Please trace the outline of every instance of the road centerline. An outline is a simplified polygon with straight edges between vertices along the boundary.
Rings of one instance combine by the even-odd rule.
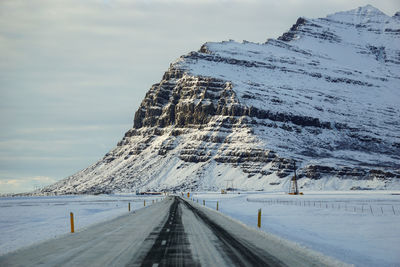
[[[168,217],[165,224],[162,228],[158,235],[155,242],[142,261],[135,264],[141,266],[151,266],[156,262],[160,266],[200,266],[193,258],[190,248],[190,244],[186,235],[182,221],[180,203],[176,197],[174,197],[170,208]]]

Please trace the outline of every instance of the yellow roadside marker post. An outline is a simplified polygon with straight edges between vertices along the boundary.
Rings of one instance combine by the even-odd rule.
[[[74,233],[74,217],[72,212],[70,212],[70,219],[71,229],[71,233]]]
[[[216,208],[217,212],[219,209],[219,202],[217,201]]]
[[[146,201],[144,199],[144,206],[146,206]]]
[[[129,201],[128,206],[128,210],[130,213],[131,209],[131,203]]]
[[[203,200],[203,206],[205,206],[205,200]]]
[[[258,220],[257,225],[259,229],[261,226],[261,209],[259,209],[258,212]]]

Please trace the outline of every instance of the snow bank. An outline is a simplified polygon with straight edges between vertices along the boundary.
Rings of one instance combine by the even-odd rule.
[[[206,200],[206,206],[215,209],[217,200],[221,212],[250,226],[256,228],[257,222],[257,210],[262,208],[262,225],[261,230],[295,242],[310,249],[317,251],[347,263],[359,266],[398,266],[400,262],[400,192],[396,191],[389,192],[385,191],[363,192],[335,192],[307,192],[302,196],[292,196],[281,193],[267,193],[253,192],[223,195],[216,193],[204,193],[194,194],[193,198],[201,203],[203,199]]]
[[[109,196],[68,196],[46,197],[28,197],[0,198],[0,255],[2,255],[20,248],[25,247],[38,242],[53,238],[69,233],[70,229],[70,212],[74,212],[74,217],[75,231],[79,231],[93,224],[112,219],[125,214],[128,212],[128,202],[131,202],[131,211],[138,209],[143,207],[143,201],[146,200],[146,205],[152,204],[152,200],[161,199],[161,196],[146,197],[146,196],[137,197],[134,195],[113,195]]]

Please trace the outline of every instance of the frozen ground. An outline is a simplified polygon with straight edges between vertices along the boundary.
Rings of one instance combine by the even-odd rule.
[[[341,262],[271,235],[243,225],[239,222],[201,205],[176,197],[167,197],[162,201],[109,221],[96,224],[83,231],[72,234],[67,234],[59,238],[39,243],[17,251],[0,256],[0,266],[221,266],[294,266],[298,267],[321,266],[347,266]]]
[[[145,199],[147,205],[151,204],[153,199],[161,199],[163,196],[155,196],[149,197],[145,196],[125,195],[113,195],[111,196],[68,196],[46,197],[30,197],[0,198],[0,255],[38,242],[60,236],[70,232],[70,212],[74,212],[74,217],[75,231],[79,231],[93,224],[111,219],[128,213],[128,202],[131,202],[131,211],[141,208]]]
[[[257,218],[257,209],[262,208],[262,230],[295,242],[303,246],[356,266],[400,266],[400,191],[336,192],[307,192],[302,196],[290,196],[283,193],[252,192],[232,193],[224,195],[215,192],[195,193],[192,197],[201,204],[204,199],[208,208],[215,209],[217,200],[221,212],[250,226],[256,228]],[[132,195],[115,195],[111,196],[77,196],[6,198],[0,198],[0,255],[37,242],[69,233],[69,212],[73,211],[75,215],[75,229],[79,231],[95,223],[111,219],[126,214],[130,201],[132,210],[142,208],[144,198],[147,205],[151,203],[153,199],[162,197],[139,197]]]
[[[359,192],[339,192],[307,192],[302,196],[292,196],[281,193],[264,193],[260,192],[222,195],[217,193],[204,193],[194,194],[193,198],[201,203],[204,198],[208,207],[215,209],[217,200],[219,203],[219,209],[222,213],[241,221],[249,226],[256,227],[258,209],[262,208],[262,230],[296,242],[304,246],[340,260],[358,266],[400,266],[400,192],[377,191]]]

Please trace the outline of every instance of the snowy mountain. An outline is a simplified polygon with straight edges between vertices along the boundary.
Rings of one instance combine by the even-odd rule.
[[[277,39],[270,39],[261,44],[244,41],[240,43],[232,41],[205,44],[196,52],[191,52],[172,63],[160,82],[150,88],[135,115],[133,128],[129,130],[115,148],[93,165],[55,184],[42,189],[39,193],[100,193],[173,189],[204,190],[215,190],[232,185],[236,188],[252,190],[287,190],[295,160],[298,167],[299,185],[305,189],[343,189],[368,188],[375,189],[400,189],[400,12],[391,17],[370,5],[316,19],[299,18],[290,30]]]

